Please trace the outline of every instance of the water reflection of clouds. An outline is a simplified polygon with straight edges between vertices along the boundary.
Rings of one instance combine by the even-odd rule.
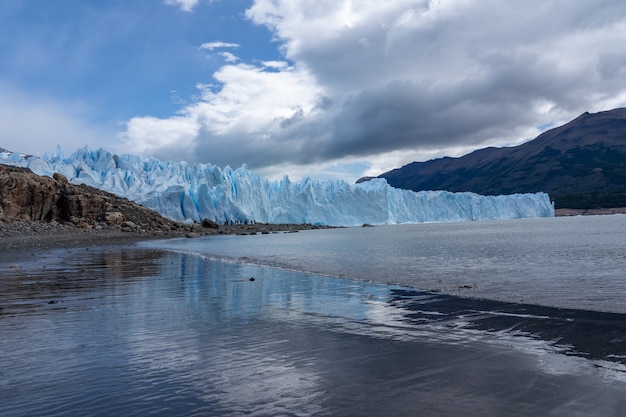
[[[266,332],[262,337],[252,337],[242,340],[243,334],[223,337],[220,333],[206,337],[207,328],[201,328],[197,331],[183,335],[171,334],[172,338],[163,344],[162,338],[129,337],[129,345],[133,348],[129,358],[133,366],[153,376],[155,380],[164,379],[176,385],[178,391],[183,390],[209,405],[208,413],[219,416],[221,410],[230,415],[241,413],[247,415],[270,415],[278,409],[301,410],[300,415],[314,415],[320,411],[319,401],[323,391],[319,385],[320,377],[316,375],[314,368],[297,366],[293,359],[281,352],[280,343],[273,339],[277,335]]]
[[[295,324],[302,323],[318,326],[327,330],[379,338],[437,344],[444,343],[460,346],[483,344],[500,349],[512,349],[535,358],[538,368],[555,375],[589,373],[626,381],[626,375],[623,365],[599,358],[588,360],[585,352],[578,352],[571,346],[559,340],[558,334],[552,339],[525,329],[522,325],[529,320],[541,321],[551,318],[542,314],[507,312],[498,305],[490,311],[480,309],[480,304],[468,311],[452,312],[437,311],[441,304],[452,302],[440,299],[448,297],[441,294],[409,290],[402,287],[374,284],[261,267],[220,262],[189,255],[180,255],[181,259],[173,264],[188,269],[195,264],[191,269],[204,278],[187,283],[198,292],[209,294],[213,308],[229,318],[250,319],[261,317]],[[512,321],[504,328],[489,328],[491,321],[501,315]],[[253,283],[246,279],[251,276],[256,277]],[[209,284],[210,288],[200,288]]]
[[[263,285],[261,276],[252,284],[240,266],[207,262],[195,256],[182,255],[169,258],[163,264],[162,278],[159,287],[139,292],[133,304],[157,303],[159,311],[182,312],[164,315],[171,317],[159,325],[158,332],[154,332],[154,324],[138,319],[128,330],[129,361],[139,369],[151,369],[150,373],[158,379],[166,377],[178,386],[191,391],[210,406],[210,412],[219,414],[219,410],[250,415],[267,415],[278,409],[301,410],[301,415],[315,415],[319,410],[319,399],[312,394],[323,392],[317,385],[320,379],[310,367],[297,366],[287,351],[281,351],[282,333],[258,318],[264,315],[269,307],[265,300],[276,292],[275,283],[268,281]],[[184,324],[178,325],[177,320],[185,320]]]
[[[503,379],[510,375],[551,383],[553,377],[573,388],[599,383],[589,391],[595,394],[609,387],[612,393],[626,391],[625,366],[606,360],[588,360],[557,335],[550,339],[536,330],[554,318],[548,310],[523,312],[478,300],[467,300],[397,287],[214,261],[185,253],[159,254],[147,251],[142,255],[114,255],[115,264],[132,263],[130,271],[120,275],[105,273],[107,262],[97,256],[86,260],[83,284],[73,287],[79,297],[65,292],[64,311],[48,310],[40,317],[24,317],[24,323],[29,323],[31,353],[41,355],[41,360],[30,360],[31,370],[47,361],[59,369],[71,367],[67,372],[78,381],[91,379],[97,371],[98,381],[83,384],[87,397],[104,387],[122,398],[112,411],[123,410],[121,402],[152,404],[152,411],[162,411],[185,402],[196,415],[271,415],[287,409],[290,415],[324,414],[326,397],[333,397],[336,382],[348,379],[381,382],[394,396],[435,386],[442,397],[466,388],[471,400],[475,387],[455,380],[458,376],[480,374],[485,380],[477,388],[494,393],[493,382],[482,374],[489,371]],[[58,353],[44,346],[60,334]],[[25,369],[23,364],[7,368],[17,375]],[[106,407],[106,395],[98,393],[97,402]],[[83,342],[87,345],[75,352],[71,350]],[[78,269],[81,260],[72,260]],[[354,384],[362,391],[369,387]],[[346,391],[355,396],[361,391]],[[388,374],[386,366],[395,370]]]
[[[371,228],[351,228],[307,231],[302,233],[249,236],[212,237],[152,243],[146,245],[185,251],[193,251],[211,256],[328,275],[404,285],[424,289],[441,290],[451,294],[515,302],[524,302],[566,308],[626,313],[624,272],[626,263],[622,248],[626,246],[626,222],[623,215],[565,217],[550,219],[526,219],[382,226]]]

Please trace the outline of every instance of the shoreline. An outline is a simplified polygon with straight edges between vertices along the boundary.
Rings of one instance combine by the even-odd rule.
[[[159,226],[154,228],[149,225],[130,227],[126,224],[98,228],[90,227],[81,227],[70,222],[47,222],[23,220],[12,218],[0,217],[0,265],[20,262],[33,256],[37,253],[48,252],[54,250],[96,247],[134,244],[142,241],[181,238],[195,238],[203,236],[268,234],[273,233],[292,233],[307,230],[337,228],[337,226],[320,226],[309,224],[270,224],[264,223],[225,225],[205,225],[201,223],[187,224],[171,222],[172,227]],[[555,209],[555,217],[584,216],[626,214],[626,207],[621,208],[597,209]]]
[[[6,264],[14,264],[27,261],[36,254],[61,249],[71,249],[135,244],[142,241],[181,238],[194,238],[213,235],[249,235],[279,233],[293,233],[305,230],[333,228],[332,226],[319,226],[308,224],[267,224],[263,223],[232,225],[220,225],[219,228],[206,227],[201,224],[185,225],[181,224],[179,228],[170,230],[160,229],[155,230],[138,228],[134,229],[119,226],[98,228],[82,228],[69,223],[23,221],[14,219],[0,218],[0,266]]]
[[[273,233],[292,233],[306,230],[340,228],[336,226],[320,226],[309,224],[268,224],[264,223],[225,225],[205,225],[201,223],[187,224],[171,222],[172,227],[152,227],[148,225],[129,227],[125,224],[98,228],[90,227],[81,227],[70,222],[48,222],[21,220],[13,218],[0,217],[0,268],[4,268],[8,265],[26,261],[37,253],[49,252],[54,250],[84,248],[134,244],[143,241],[180,238],[195,238],[203,236],[268,234]],[[585,216],[626,214],[626,207],[621,208],[597,209],[555,209],[555,217]]]
[[[172,244],[175,249],[187,239],[203,236],[276,234],[297,232],[301,230],[334,229],[342,227],[318,226],[307,224],[268,224],[224,225],[217,229],[202,230],[200,224],[185,225],[185,229],[194,228],[203,234],[169,231],[165,233],[145,233],[114,227],[86,230],[68,225],[52,225],[55,234],[51,234],[46,225],[36,222],[21,222],[37,229],[26,235],[15,234],[9,237],[3,227],[3,219],[0,217],[0,244],[3,249],[0,253],[0,274],[4,271],[11,275],[10,269],[23,269],[25,273],[31,273],[41,268],[50,268],[60,263],[65,257],[84,251],[109,253],[110,251],[130,254],[135,251],[154,250],[161,252],[170,252],[167,246]],[[287,264],[281,265],[250,261],[254,256],[248,251],[263,251],[263,241],[272,243],[272,239],[293,239],[289,236],[273,237],[269,236],[260,240],[252,238],[237,239],[238,244],[233,248],[238,251],[242,246],[249,248],[242,258],[248,261],[234,263],[253,265],[257,267],[372,283],[404,287],[419,291],[433,292],[468,300],[510,303],[531,306],[614,314],[626,314],[622,308],[616,308],[614,304],[609,305],[605,299],[602,304],[595,303],[582,305],[567,303],[568,297],[557,300],[537,300],[535,293],[511,296],[497,296],[492,293],[480,293],[481,284],[466,278],[452,282],[445,286],[441,284],[428,284],[398,280],[389,281],[381,278],[385,276],[383,271],[375,277],[368,277],[366,273],[359,277],[341,273],[318,270],[317,267],[293,268]],[[212,239],[205,242],[218,252],[210,252],[216,254],[228,247],[232,239]],[[162,241],[153,246],[148,242],[156,240]],[[296,240],[305,238],[294,236]],[[300,253],[310,253],[307,249]],[[215,255],[217,260],[220,255]]]

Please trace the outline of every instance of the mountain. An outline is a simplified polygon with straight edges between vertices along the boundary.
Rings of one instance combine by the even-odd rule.
[[[546,193],[522,194],[511,196],[482,196],[472,193],[451,193],[446,191],[414,192],[390,187],[384,179],[376,179],[363,184],[349,184],[344,181],[318,181],[307,178],[293,183],[286,177],[279,181],[270,181],[250,171],[244,166],[234,170],[229,167],[223,169],[211,164],[188,164],[184,162],[163,162],[156,159],[132,155],[116,155],[101,149],[93,151],[86,147],[66,158],[59,147],[51,158],[24,157],[16,153],[0,153],[0,163],[27,167],[37,174],[51,176],[58,172],[75,184],[85,184],[130,199],[171,219],[189,222],[207,219],[220,223],[244,223],[305,224],[344,226],[359,226],[365,223],[378,224],[411,223],[554,216],[554,208]]]
[[[577,208],[626,207],[626,107],[612,110],[592,114],[585,113],[565,125],[547,131],[530,141],[516,147],[490,148],[481,149],[459,158],[448,157],[422,162],[414,162],[381,175],[391,186],[415,191],[428,190],[446,190],[456,192],[470,191],[483,195],[495,195],[519,193],[547,192],[557,208]]]

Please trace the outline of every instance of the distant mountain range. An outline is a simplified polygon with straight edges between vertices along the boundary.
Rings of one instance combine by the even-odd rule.
[[[380,175],[394,187],[416,191],[427,190],[469,191],[485,195],[492,195],[537,192],[547,192],[557,208],[575,208],[582,209],[597,208],[626,207],[626,107],[592,114],[585,113],[565,125],[547,131],[530,141],[518,146],[499,148],[491,147],[479,150],[459,158],[446,157],[424,162],[415,162]]]

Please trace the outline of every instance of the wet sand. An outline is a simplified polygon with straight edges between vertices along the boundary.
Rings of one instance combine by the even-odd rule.
[[[0,352],[0,370],[0,416],[214,415],[371,416],[621,416],[626,406],[626,372],[623,367],[626,330],[622,316],[464,299],[410,289],[209,260],[198,256],[139,248],[126,244],[55,249],[49,248],[30,257],[24,253],[19,269],[0,264]]]

